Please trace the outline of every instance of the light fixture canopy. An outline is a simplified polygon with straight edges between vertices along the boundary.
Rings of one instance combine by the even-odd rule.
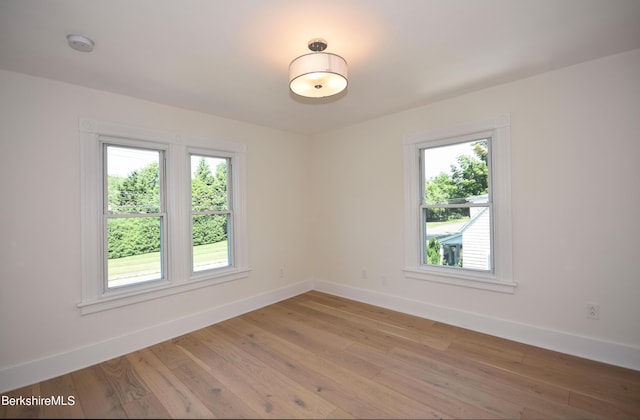
[[[291,91],[300,96],[315,98],[321,98],[335,95],[343,91],[347,86],[347,64],[344,58],[335,54],[323,52],[327,48],[327,43],[324,39],[318,38],[309,41],[308,48],[313,52],[296,58],[291,63],[289,67],[289,84]]]

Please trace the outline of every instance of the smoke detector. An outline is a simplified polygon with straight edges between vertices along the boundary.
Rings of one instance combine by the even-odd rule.
[[[77,34],[67,34],[67,40],[69,45],[72,49],[83,52],[89,52],[93,51],[94,43],[92,40],[85,36]]]

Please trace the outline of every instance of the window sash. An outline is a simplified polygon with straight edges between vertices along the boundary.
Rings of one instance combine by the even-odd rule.
[[[490,132],[484,132],[449,138],[440,139],[436,141],[432,141],[427,144],[418,144],[418,152],[419,182],[418,182],[420,198],[419,207],[420,232],[419,236],[420,246],[420,265],[426,268],[438,267],[438,269],[451,270],[484,272],[493,274],[495,265],[493,261],[494,255],[493,211],[492,164],[492,136]],[[432,264],[428,262],[428,240],[426,209],[435,209],[437,208],[449,209],[482,208],[487,208],[489,212],[489,220],[490,228],[488,233],[489,251],[490,258],[487,270],[465,267],[446,265]],[[426,155],[430,149],[440,148],[482,141],[487,140],[487,201],[476,203],[467,201],[460,203],[441,203],[427,204],[428,197],[426,190],[427,181],[425,171]],[[472,197],[463,197],[467,200]]]
[[[235,239],[234,224],[234,220],[233,173],[233,158],[225,153],[215,153],[209,149],[189,149],[189,165],[190,173],[193,174],[196,169],[193,167],[194,163],[194,158],[221,160],[225,162],[226,168],[226,183],[225,187],[226,197],[226,201],[223,209],[194,210],[194,203],[193,178],[190,177],[189,190],[190,204],[190,246],[191,278],[206,275],[207,272],[213,272],[227,269],[234,266],[234,243]],[[197,269],[194,234],[195,216],[226,216],[226,230],[225,232],[227,244],[226,249],[226,264],[216,264],[215,261],[210,261],[209,268]],[[217,174],[217,166],[214,168],[210,168],[214,178]],[[214,241],[203,245],[212,245],[223,241]]]
[[[493,228],[494,224],[493,219],[493,206],[491,202],[486,204],[476,204],[464,206],[457,206],[451,205],[443,206],[425,205],[421,206],[421,210],[420,219],[422,228],[420,232],[421,265],[428,268],[435,267],[442,267],[443,269],[485,273],[493,274],[495,265],[494,260],[494,239]],[[465,209],[487,209],[488,213],[489,235],[489,257],[487,260],[488,269],[472,267],[472,263],[466,266],[462,266],[438,264],[433,264],[428,262],[428,243],[430,239],[428,229],[428,223],[426,219],[426,210],[430,208],[449,208],[454,209],[458,208]],[[477,247],[467,248],[468,252],[485,254]],[[461,250],[464,251],[464,246]],[[464,238],[462,240],[464,244]]]
[[[101,152],[102,170],[102,260],[101,281],[103,294],[128,289],[134,289],[141,286],[147,286],[152,283],[167,281],[167,247],[165,243],[167,236],[169,216],[166,211],[166,184],[165,153],[164,146],[156,146],[144,144],[128,139],[115,139],[105,138],[102,142]],[[115,147],[137,151],[158,152],[158,211],[146,213],[141,212],[121,213],[115,213],[109,210],[109,175],[108,171],[109,163],[109,147]],[[159,254],[160,276],[156,278],[147,278],[148,276],[140,275],[139,281],[121,281],[120,284],[110,278],[109,239],[109,221],[119,219],[138,220],[147,219],[159,219]],[[135,256],[146,255],[142,253]]]
[[[191,173],[194,173],[193,162],[193,158],[209,159],[213,159],[225,161],[226,169],[225,202],[225,206],[218,206],[221,208],[209,208],[197,210],[194,210],[193,199],[193,179],[192,177],[189,186],[191,202],[191,212],[197,212],[216,211],[229,212],[233,212],[233,168],[232,157],[222,154],[218,155],[208,151],[207,153],[199,152],[198,153],[192,152],[189,153],[189,166]],[[216,177],[217,166],[212,173],[211,176]]]
[[[232,212],[208,211],[210,212],[193,212],[191,218],[191,240],[190,244],[191,254],[191,276],[199,276],[208,271],[222,270],[234,266],[234,246],[233,223],[234,221]],[[194,244],[194,236],[193,231],[195,222],[194,221],[194,216],[226,216],[226,240],[211,242],[203,245],[213,245],[225,241],[227,242],[226,251],[226,264],[217,264],[211,261],[207,265],[211,267],[203,269],[196,269],[196,260],[195,249],[197,245]]]
[[[156,282],[167,281],[167,255],[165,243],[167,228],[167,219],[166,214],[157,214],[151,215],[115,216],[117,217],[110,216],[106,217],[103,232],[104,239],[103,266],[103,292],[107,294],[116,290],[127,288],[134,288],[137,286],[150,284]],[[132,220],[134,219],[158,219],[160,248],[158,252],[159,264],[159,277],[154,277],[150,278],[148,274],[130,272],[139,277],[139,281],[130,281],[131,276],[119,279],[115,278],[110,278],[110,260],[108,257],[108,225],[110,220]],[[151,253],[142,253],[135,256],[147,255]],[[115,266],[117,259],[111,259]]]

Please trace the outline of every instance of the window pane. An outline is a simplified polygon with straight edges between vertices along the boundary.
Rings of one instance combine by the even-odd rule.
[[[107,219],[108,254],[107,261],[108,288],[116,287],[144,282],[163,278],[162,271],[161,243],[162,233],[162,217],[134,217],[132,218],[111,218]]]
[[[193,211],[225,211],[229,209],[228,204],[227,172],[228,160],[229,159],[195,155],[191,155],[191,173],[192,207]]]
[[[479,139],[474,141],[423,149],[423,168],[425,191],[425,204],[457,204],[466,202],[487,203],[489,190],[488,161],[488,149],[489,139]]]
[[[193,272],[217,268],[231,266],[227,230],[230,218],[230,214],[217,214],[215,215],[194,215],[192,228],[193,230]]]
[[[159,171],[160,151],[139,149],[109,145],[107,149],[107,155],[106,159],[107,165],[107,209],[109,214],[154,213],[160,212],[160,176]]]
[[[445,266],[451,266],[477,270],[490,271],[492,266],[491,259],[491,220],[489,207],[466,207],[464,208],[432,208],[424,209],[425,231],[425,264]]]

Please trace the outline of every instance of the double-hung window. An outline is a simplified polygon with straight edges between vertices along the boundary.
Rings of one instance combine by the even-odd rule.
[[[412,278],[510,293],[516,287],[512,279],[511,256],[510,165],[510,120],[508,114],[494,118],[443,129],[411,134],[404,140],[405,178],[405,276]]]
[[[82,119],[80,123],[82,186],[81,216],[82,248],[82,302],[78,305],[83,313],[90,313],[245,277],[248,273],[245,195],[245,146],[238,143],[182,136],[178,134],[146,130],[91,120]]]
[[[192,273],[199,273],[214,269],[232,266],[232,245],[233,235],[229,235],[229,227],[233,225],[231,191],[229,187],[231,163],[230,157],[214,156],[204,152],[190,153],[191,191],[191,227]]]
[[[143,144],[106,137],[102,139],[102,178],[103,182],[102,197],[103,228],[102,237],[103,245],[104,291],[167,279],[167,224],[166,199],[167,192],[164,163],[165,150],[162,145]]]
[[[492,237],[492,198],[490,170],[491,166],[490,158],[491,136],[476,134],[469,139],[464,137],[445,141],[441,144],[426,144],[420,149],[421,191],[425,192],[421,205],[421,241],[423,253],[421,263],[428,266],[449,267],[491,272],[493,268]]]

